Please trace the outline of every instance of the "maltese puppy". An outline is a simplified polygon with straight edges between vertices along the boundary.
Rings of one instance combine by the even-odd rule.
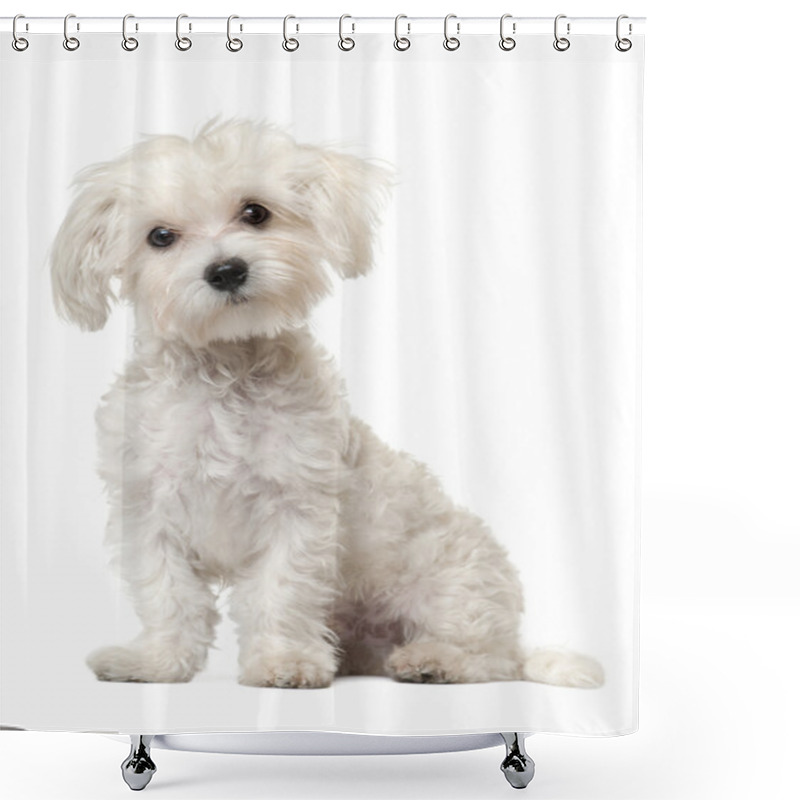
[[[127,645],[101,648],[87,662],[101,681],[186,682],[203,668],[219,616],[215,602],[220,588],[231,585],[230,614],[238,629],[240,683],[251,686],[324,687],[338,674],[387,675],[402,681],[447,683],[526,679],[573,686],[599,686],[603,671],[591,658],[546,650],[525,655],[518,641],[523,590],[505,551],[478,517],[452,503],[427,467],[382,442],[366,424],[350,415],[338,371],[307,328],[310,311],[330,291],[332,277],[353,278],[369,271],[378,213],[390,185],[387,171],[357,157],[299,143],[268,125],[238,121],[208,124],[192,141],[174,135],[149,138],[115,161],[94,166],[79,175],[80,190],[57,235],[51,257],[53,294],[59,314],[87,330],[101,329],[117,297],[134,305],[136,329],[132,358],[97,410],[102,473],[111,505],[106,537],[141,621],[143,631]]]

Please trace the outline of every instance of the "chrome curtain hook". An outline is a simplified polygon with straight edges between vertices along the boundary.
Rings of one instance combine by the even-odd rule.
[[[291,15],[287,15],[284,19],[283,24],[283,37],[282,48],[288,52],[294,52],[299,48],[300,44],[297,38],[292,37],[288,37],[288,26],[289,20],[293,20],[297,18]],[[299,26],[295,29],[299,31]]]
[[[122,25],[122,40],[121,45],[123,49],[130,52],[135,50],[140,46],[137,38],[129,36],[127,30],[127,24],[129,19],[134,19],[134,15],[130,14],[126,14],[123,18]],[[138,31],[138,24],[136,28]]]
[[[555,40],[553,45],[556,50],[563,52],[569,49],[571,43],[568,38],[559,35],[559,21],[562,19],[567,19],[567,15],[560,14],[555,17],[554,26],[554,36]],[[568,21],[565,29],[568,36],[570,32],[570,23]]]
[[[630,18],[626,15],[620,15],[616,21],[616,39],[615,46],[618,51],[622,52],[626,52],[630,50],[632,46],[632,41],[627,38],[622,38],[620,33],[621,29],[621,20]],[[629,36],[632,32],[632,26],[629,22],[628,27]]]
[[[460,40],[455,36],[450,36],[448,31],[449,25],[449,21],[458,17],[454,14],[448,14],[444,20],[444,38],[443,47],[449,51],[456,51],[460,46]],[[460,24],[456,22],[456,33],[460,33]]]
[[[19,52],[23,52],[28,48],[29,44],[27,39],[18,35],[17,28],[18,20],[25,19],[24,15],[19,14],[14,16],[12,26],[12,45],[13,49]]]
[[[499,47],[506,52],[514,49],[516,45],[516,41],[514,38],[505,35],[505,21],[512,18],[512,14],[503,14],[500,20],[500,38]],[[516,32],[514,23],[512,23],[512,32]]]
[[[189,18],[187,14],[179,14],[176,19],[176,39],[175,44],[176,48],[182,51],[188,51],[192,46],[192,40],[188,37],[182,35],[180,28],[181,20]],[[191,24],[188,29],[191,31]]]
[[[341,50],[346,51],[352,50],[355,46],[355,42],[353,38],[349,37],[344,37],[343,32],[343,24],[345,19],[352,19],[351,15],[345,14],[339,18],[339,40],[338,45]],[[355,24],[351,22],[352,32],[355,32]]]
[[[411,45],[410,37],[408,39],[408,34],[410,34],[410,23],[407,24],[407,36],[401,37],[399,33],[399,23],[401,19],[408,19],[406,15],[402,14],[395,17],[394,32],[394,47],[399,51],[404,51],[409,49]]]
[[[69,20],[76,18],[76,14],[67,14],[64,19],[64,37],[63,46],[67,51],[76,51],[80,45],[80,40],[74,36],[70,36],[68,28]],[[76,23],[76,30],[79,30],[79,25]]]
[[[231,52],[237,52],[241,50],[243,46],[242,40],[238,38],[232,38],[231,31],[231,25],[232,21],[240,18],[236,15],[232,15],[228,17],[227,23],[226,34],[227,35],[226,48]],[[240,31],[242,29],[240,25]]]

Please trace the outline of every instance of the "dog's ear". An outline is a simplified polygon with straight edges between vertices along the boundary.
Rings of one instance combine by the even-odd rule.
[[[111,287],[111,279],[120,273],[126,245],[124,219],[121,194],[124,190],[113,176],[114,165],[102,164],[80,175],[77,182],[83,186],[72,203],[54,241],[50,256],[51,280],[54,302],[59,315],[86,330],[98,330],[105,324],[111,305],[116,299]]]
[[[305,178],[302,190],[306,195],[310,220],[319,234],[328,262],[342,278],[351,278],[365,274],[372,266],[373,242],[380,214],[387,199],[392,182],[392,174],[389,169],[354,156],[325,149],[306,147],[306,153],[313,152],[314,170]]]

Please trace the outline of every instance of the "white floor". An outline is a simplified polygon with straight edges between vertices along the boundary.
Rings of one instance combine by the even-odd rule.
[[[528,748],[537,763],[537,774],[527,793],[540,799],[628,800],[761,797],[780,800],[798,797],[796,757],[800,749],[800,690],[797,678],[796,645],[786,631],[797,631],[800,607],[797,599],[724,601],[696,598],[690,603],[643,602],[641,730],[633,736],[604,740],[537,735],[528,740]],[[431,756],[299,757],[230,756],[154,751],[158,771],[145,796],[174,799],[315,798],[361,800],[380,798],[508,798],[511,791],[498,769],[503,750],[499,749]],[[1,732],[0,751],[4,796],[16,800],[51,798],[90,800],[129,796],[118,768],[128,748],[101,735]]]

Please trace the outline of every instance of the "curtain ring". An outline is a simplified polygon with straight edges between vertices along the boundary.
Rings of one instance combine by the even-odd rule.
[[[181,20],[188,18],[188,14],[179,14],[176,19],[176,38],[175,45],[178,50],[183,51],[189,50],[192,46],[192,40],[188,37],[182,35],[180,29]],[[188,29],[191,31],[191,24]]]
[[[554,26],[554,34],[555,40],[553,44],[554,48],[560,52],[563,52],[569,49],[571,42],[565,37],[560,37],[558,30],[559,20],[568,18],[565,14],[560,14],[555,17]],[[567,21],[566,32],[568,36],[570,32],[570,23]]]
[[[64,19],[64,37],[63,46],[67,51],[76,51],[80,45],[80,41],[78,38],[69,35],[68,26],[69,19],[73,19],[77,16],[74,14],[67,14]],[[79,26],[75,29],[79,30]]]
[[[24,19],[25,15],[18,14],[13,18],[12,29],[12,46],[15,51],[22,52],[28,48],[29,44],[27,39],[19,36],[17,32],[17,23],[19,19]]]
[[[122,40],[121,45],[123,49],[130,52],[136,50],[139,45],[138,39],[134,37],[128,36],[127,29],[127,23],[129,19],[133,19],[135,15],[127,14],[123,17],[122,26]]]
[[[618,51],[623,52],[629,51],[632,47],[632,43],[630,39],[626,38],[621,38],[620,33],[620,24],[623,19],[629,19],[628,15],[621,15],[617,18],[616,25],[616,39],[615,46]],[[629,23],[629,35],[632,31],[632,27]]]
[[[499,46],[502,50],[507,51],[513,50],[516,45],[516,40],[509,36],[505,36],[504,29],[504,24],[506,19],[512,19],[512,14],[503,14],[500,20],[500,39]],[[515,23],[512,26],[512,32],[515,32]]]
[[[231,24],[234,19],[240,19],[237,15],[228,16],[226,34],[227,35],[226,48],[231,52],[237,52],[241,50],[243,46],[242,40],[238,38],[232,38],[231,33]]]
[[[300,44],[297,38],[293,38],[288,37],[288,21],[297,18],[291,15],[287,15],[284,19],[283,24],[283,37],[282,48],[288,52],[293,52],[297,50]]]
[[[446,50],[451,51],[457,50],[460,46],[460,40],[455,36],[449,36],[448,31],[449,20],[458,18],[455,14],[448,14],[444,20],[444,40],[443,45]],[[456,33],[460,32],[460,24],[457,22]]]
[[[355,46],[355,42],[353,38],[343,36],[343,23],[345,19],[352,19],[351,15],[345,14],[339,18],[339,40],[338,45],[341,50],[346,51],[351,51]],[[354,23],[351,23],[353,32],[355,31],[355,27]]]
[[[406,15],[402,14],[395,17],[394,33],[395,37],[394,46],[398,51],[404,51],[409,49],[411,45],[411,42],[408,36],[404,37],[400,37],[399,32],[399,21],[402,19],[407,19]],[[407,33],[410,34],[410,23],[407,23]]]

